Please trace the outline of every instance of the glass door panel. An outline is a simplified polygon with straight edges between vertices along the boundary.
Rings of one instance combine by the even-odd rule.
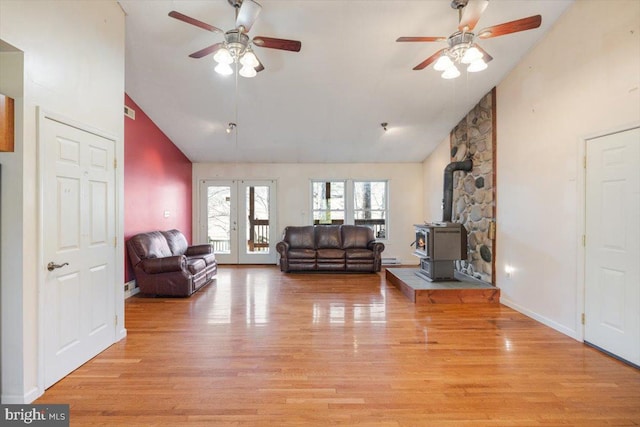
[[[276,262],[275,246],[276,240],[275,219],[275,207],[274,203],[275,181],[240,181],[239,193],[244,195],[241,210],[245,214],[240,235],[244,237],[243,247],[239,255],[239,263],[271,264]]]
[[[202,204],[200,228],[201,236],[201,241],[213,244],[218,263],[237,263],[237,243],[238,239],[237,228],[236,189],[237,185],[235,181],[203,181],[201,185],[201,198]]]

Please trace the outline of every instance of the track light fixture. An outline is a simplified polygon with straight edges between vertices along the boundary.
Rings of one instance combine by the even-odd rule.
[[[228,125],[228,127],[226,129],[226,133],[229,134],[235,129],[237,125],[233,122],[229,122]]]
[[[388,129],[388,124],[387,122],[383,122],[380,124],[384,131],[387,131]]]

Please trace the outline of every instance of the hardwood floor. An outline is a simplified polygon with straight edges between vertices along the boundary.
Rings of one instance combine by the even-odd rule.
[[[416,306],[381,275],[282,274],[274,267],[220,267],[217,282],[187,299],[131,297],[125,305],[128,336],[50,388],[36,403],[70,403],[72,426],[303,426],[307,425],[436,426],[588,426],[640,424],[640,372],[499,304],[453,304]]]

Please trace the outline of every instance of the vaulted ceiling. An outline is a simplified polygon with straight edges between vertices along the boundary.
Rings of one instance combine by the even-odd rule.
[[[297,162],[301,163],[366,162],[421,162],[482,96],[495,87],[552,26],[573,0],[491,0],[475,30],[533,15],[543,15],[540,28],[479,41],[480,45],[494,58],[487,69],[478,73],[465,73],[455,80],[443,80],[432,65],[418,72],[411,69],[447,44],[442,42],[414,43],[396,43],[399,36],[448,36],[458,28],[458,14],[447,0],[258,0],[263,10],[248,35],[300,40],[303,46],[299,53],[257,47],[253,49],[266,69],[251,79],[232,76],[224,77],[214,72],[213,54],[200,59],[189,58],[189,54],[223,40],[223,34],[209,32],[169,17],[168,13],[174,10],[225,30],[234,28],[235,10],[226,0],[119,0],[126,15],[126,91],[166,135],[194,162]],[[237,123],[237,129],[229,134],[225,131],[229,122]],[[387,132],[382,129],[382,122],[388,123]]]

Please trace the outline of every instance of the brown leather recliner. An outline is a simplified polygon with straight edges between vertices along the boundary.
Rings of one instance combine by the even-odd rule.
[[[127,242],[128,253],[133,267],[136,281],[141,293],[162,296],[189,296],[193,293],[213,280],[217,272],[217,264],[211,244],[189,246],[185,237],[179,230],[174,229],[166,231],[155,231],[138,234],[130,238]]]
[[[289,226],[284,229],[282,241],[276,243],[276,249],[280,255],[280,268],[282,272],[305,271],[379,272],[381,268],[381,254],[384,249],[384,243],[375,241],[373,230],[367,226],[347,225],[315,225],[313,226]]]

